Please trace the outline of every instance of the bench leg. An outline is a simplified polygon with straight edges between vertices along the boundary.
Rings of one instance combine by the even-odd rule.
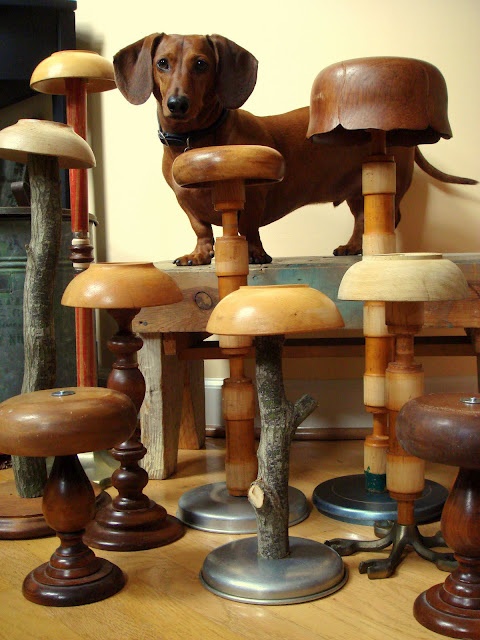
[[[145,398],[140,412],[141,438],[147,452],[142,461],[142,465],[148,473],[150,479],[166,479],[176,471],[180,426],[182,411],[182,400],[186,367],[186,362],[181,360],[175,355],[165,355],[162,346],[162,333],[152,334],[141,335],[144,344],[138,355],[139,366],[145,378],[146,386]]]

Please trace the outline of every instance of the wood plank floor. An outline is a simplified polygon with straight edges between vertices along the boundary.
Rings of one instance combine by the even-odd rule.
[[[242,639],[251,640],[431,640],[441,637],[420,626],[412,616],[412,605],[417,594],[432,585],[443,581],[446,575],[410,551],[393,578],[382,580],[370,580],[356,570],[360,561],[374,555],[362,553],[343,559],[349,569],[349,580],[343,588],[329,597],[309,603],[283,606],[262,606],[237,603],[213,595],[200,584],[198,577],[205,556],[212,550],[237,537],[228,535],[206,533],[189,529],[183,538],[165,547],[148,551],[120,553],[96,551],[117,564],[129,575],[127,585],[119,594],[102,602],[80,607],[50,608],[32,604],[21,595],[22,578],[32,569],[46,560],[57,546],[55,538],[21,541],[0,541],[2,569],[0,576],[0,639],[11,640],[224,640]],[[362,472],[362,441],[315,442],[295,441],[292,446],[290,484],[300,489],[310,498],[316,485],[329,478]],[[146,493],[173,514],[180,496],[189,488],[223,480],[224,441],[208,438],[207,449],[200,451],[179,451],[178,473],[172,479],[149,482]],[[372,527],[356,526],[329,519],[313,509],[308,519],[290,530],[292,535],[321,541],[334,537],[355,537],[373,539]],[[445,466],[427,464],[427,477],[451,487],[456,470]],[[430,534],[438,530],[438,524],[423,526],[422,533]]]

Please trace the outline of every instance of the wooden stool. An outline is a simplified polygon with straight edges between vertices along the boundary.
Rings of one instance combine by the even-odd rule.
[[[200,577],[207,589],[220,596],[245,603],[273,605],[305,602],[327,596],[341,588],[346,582],[347,572],[337,553],[320,543],[300,538],[288,538],[289,512],[288,485],[290,444],[297,427],[315,408],[316,402],[309,396],[303,396],[294,405],[285,398],[282,371],[282,351],[285,334],[311,332],[343,326],[343,321],[334,303],[322,293],[305,285],[267,286],[243,287],[222,299],[211,314],[207,327],[209,332],[221,335],[255,337],[256,357],[256,379],[262,428],[258,453],[258,476],[249,489],[248,498],[256,513],[258,536],[228,543],[210,553],[203,564]]]
[[[42,93],[66,96],[67,122],[82,139],[87,139],[87,94],[101,92],[116,88],[112,63],[95,52],[78,50],[65,50],[56,52],[39,63],[33,72],[30,81],[31,88]],[[72,260],[74,269],[77,273],[86,269],[93,260],[93,247],[90,241],[88,211],[88,187],[87,172],[81,168],[74,168],[69,171],[70,183],[71,217],[72,231]],[[97,382],[97,375],[94,322],[92,311],[78,308],[75,312],[76,325],[77,381],[78,386],[94,386]]]
[[[415,145],[435,142],[452,136],[447,114],[447,90],[442,74],[431,64],[415,59],[391,57],[373,57],[345,61],[331,65],[319,73],[314,82],[311,93],[311,113],[307,136],[315,143],[342,145],[370,144],[371,155],[362,167],[363,215],[359,215],[354,234],[360,234],[363,225],[363,256],[395,252],[395,222],[396,167],[394,155],[387,155],[387,146],[411,147],[412,158]],[[313,500],[320,511],[338,519],[367,524],[377,520],[389,519],[395,512],[395,504],[386,493],[386,460],[388,444],[388,414],[385,404],[385,370],[393,355],[393,340],[386,327],[384,302],[369,300],[364,303],[365,364],[364,387],[364,402],[366,411],[372,414],[373,433],[366,438],[364,450],[364,475],[331,480],[316,487]],[[418,519],[431,520],[433,507],[439,517],[446,493],[432,490],[430,497],[442,496],[432,505],[427,502],[425,511],[418,509]]]
[[[215,241],[215,265],[220,299],[246,284],[249,271],[248,244],[245,237],[239,234],[239,215],[245,204],[245,188],[280,181],[284,173],[284,162],[280,153],[268,147],[253,145],[233,145],[191,150],[179,156],[174,162],[172,171],[175,181],[183,188],[211,188],[214,207],[221,215],[223,235]],[[219,340],[220,346],[229,359],[230,375],[224,382],[222,390],[222,403],[226,434],[226,491],[218,483],[188,492],[180,499],[178,516],[187,524],[205,530],[241,533],[249,533],[255,530],[254,514],[245,500],[245,508],[241,508],[241,501],[232,501],[230,497],[246,497],[251,483],[255,479],[257,471],[254,430],[255,407],[253,383],[244,372],[244,358],[251,344],[251,338],[243,336],[223,336]],[[302,515],[295,514],[297,523],[308,515],[305,497],[295,494]]]
[[[395,337],[395,359],[388,365],[386,373],[386,401],[390,430],[387,457],[387,487],[391,496],[397,502],[397,518],[392,528],[381,538],[372,542],[366,541],[334,539],[326,542],[342,555],[349,555],[354,552],[382,550],[392,544],[392,549],[389,558],[360,562],[359,573],[367,573],[370,579],[390,577],[402,559],[404,551],[409,544],[422,557],[435,563],[440,569],[448,570],[452,567],[450,555],[433,552],[430,547],[443,546],[442,542],[436,535],[431,539],[421,536],[416,525],[414,509],[414,503],[422,494],[424,487],[424,462],[406,453],[400,445],[396,436],[396,419],[399,411],[408,400],[424,394],[423,368],[414,361],[414,336],[419,333],[423,325],[424,301],[445,300],[454,300],[468,297],[468,285],[459,267],[439,254],[420,253],[368,256],[348,269],[339,287],[338,299],[355,300],[386,300],[386,321],[390,331]]]
[[[108,343],[109,350],[117,357],[107,382],[108,387],[124,393],[131,398],[139,413],[145,394],[145,379],[137,364],[136,354],[143,344],[141,338],[131,330],[132,321],[142,307],[166,305],[178,302],[182,299],[180,291],[171,277],[155,268],[152,263],[94,263],[70,282],[62,298],[62,304],[79,308],[106,309],[118,324],[119,330]],[[95,518],[87,527],[85,539],[91,546],[109,550],[124,551],[133,551],[159,547],[177,540],[184,534],[183,525],[174,517],[167,514],[165,509],[142,493],[148,482],[148,473],[139,464],[147,451],[140,439],[140,426],[138,425],[130,438],[112,449],[112,455],[121,465],[112,475],[112,483],[119,493],[111,503],[98,511]]]
[[[108,561],[97,557],[82,541],[83,529],[95,514],[94,494],[90,483],[77,457],[77,453],[106,449],[126,439],[135,427],[136,411],[130,399],[123,394],[112,390],[93,388],[68,388],[56,390],[44,390],[16,396],[0,404],[0,446],[3,451],[22,456],[56,456],[43,496],[43,510],[47,523],[56,531],[61,543],[48,563],[43,564],[29,574],[23,584],[23,595],[34,603],[52,606],[74,606],[98,601],[117,593],[126,583],[121,569]]]
[[[27,165],[31,190],[31,237],[28,248],[23,301],[24,374],[22,386],[22,394],[56,386],[56,350],[53,297],[55,276],[60,251],[62,216],[59,168],[73,168],[85,170],[95,165],[95,158],[88,144],[67,125],[31,119],[21,119],[15,124],[0,131],[0,157]],[[47,476],[44,459],[13,456],[12,461],[15,483],[3,483],[0,493],[6,495],[6,502],[1,497],[0,538],[27,538],[53,534],[41,514],[41,497]],[[26,500],[8,498],[17,492],[20,497]]]
[[[414,617],[424,626],[437,633],[456,638],[480,640],[480,396],[470,397],[457,393],[439,393],[418,397],[405,404],[397,417],[397,434],[400,444],[411,454],[438,463],[460,467],[455,483],[445,504],[442,516],[442,530],[445,540],[454,550],[458,566],[444,583],[431,587],[417,598],[414,605]]]

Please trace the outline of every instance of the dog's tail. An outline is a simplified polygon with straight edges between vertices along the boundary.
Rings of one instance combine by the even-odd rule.
[[[438,169],[428,162],[417,146],[415,152],[415,162],[422,170],[435,179],[445,183],[469,185],[474,185],[479,184],[477,180],[447,174]]]

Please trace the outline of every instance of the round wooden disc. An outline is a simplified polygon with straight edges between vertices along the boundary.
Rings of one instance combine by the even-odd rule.
[[[0,539],[28,539],[52,536],[56,533],[46,524],[42,510],[42,497],[32,498],[22,498],[18,495],[13,477],[13,471],[10,469],[1,471],[0,478]],[[111,497],[98,484],[92,484],[95,495],[97,509],[103,508],[111,501]]]
[[[0,450],[13,455],[38,457],[61,456],[91,451],[108,449],[125,441],[136,427],[137,413],[131,400],[124,394],[113,390],[93,387],[70,387],[62,389],[37,391],[12,397],[0,404]]]

